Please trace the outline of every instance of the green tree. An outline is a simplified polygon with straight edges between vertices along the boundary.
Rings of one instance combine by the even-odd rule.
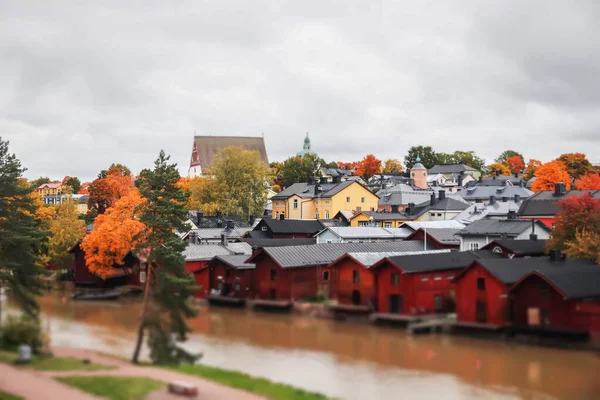
[[[290,157],[283,162],[282,171],[282,178],[281,182],[282,186],[287,188],[295,183],[306,182],[311,178],[317,176],[319,169],[324,165],[324,161],[312,154],[307,154],[302,158],[295,156]]]
[[[40,177],[31,181],[30,180],[30,185],[33,189],[37,189],[42,184],[51,182],[51,180],[47,177]]]
[[[408,171],[416,163],[416,159],[419,158],[424,167],[428,169],[432,168],[434,165],[438,164],[438,160],[437,156],[435,152],[431,146],[414,146],[409,149],[407,154],[404,159],[404,163]]]
[[[214,179],[215,197],[222,207],[221,211],[228,215],[236,215],[242,218],[247,218],[252,215],[262,215],[266,201],[267,190],[265,185],[269,180],[267,165],[261,161],[259,153],[234,146],[225,148],[216,155],[210,172]]]
[[[180,178],[176,164],[168,164],[169,158],[162,150],[152,170],[146,169],[142,171],[136,184],[142,197],[146,202],[139,218],[148,228],[146,240],[137,247],[138,254],[146,254],[147,270],[147,281],[141,322],[138,333],[138,337],[132,361],[137,364],[146,329],[149,335],[148,342],[152,361],[156,364],[172,364],[184,361],[193,362],[197,358],[176,345],[176,341],[185,341],[190,330],[185,320],[196,315],[196,311],[187,303],[195,289],[194,280],[184,272],[184,257],[182,253],[188,244],[178,237],[175,231],[183,232],[186,228],[187,212],[185,206],[188,199],[188,193],[182,191],[178,182]]]
[[[0,282],[0,286],[10,288],[13,298],[25,313],[37,319],[39,307],[35,297],[41,294],[44,286],[40,278],[45,273],[39,264],[40,243],[45,239],[46,233],[38,227],[35,217],[37,207],[34,202],[34,197],[30,195],[35,188],[27,185],[22,175],[25,170],[15,155],[9,153],[9,143],[0,139]]]
[[[505,150],[495,159],[495,163],[498,163],[506,165],[507,159],[514,156],[518,156],[523,160],[525,159],[524,158],[522,154],[516,151],[512,150]]]
[[[65,183],[65,185],[70,187],[72,189],[72,193],[76,193],[80,190],[81,184],[79,178],[75,177],[70,177]]]
[[[72,255],[67,251],[85,235],[85,222],[79,218],[80,214],[77,205],[71,199],[67,199],[61,204],[56,207],[56,212],[51,222],[49,231],[50,235],[48,246],[48,261],[52,264],[60,268],[67,268],[71,265]]]
[[[466,165],[481,171],[485,169],[485,160],[479,157],[472,151],[455,151],[452,155],[452,163],[463,163]]]

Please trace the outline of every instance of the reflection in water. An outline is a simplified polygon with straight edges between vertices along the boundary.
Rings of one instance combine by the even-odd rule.
[[[439,335],[412,337],[394,329],[293,316],[258,313],[246,310],[201,307],[198,316],[189,322],[193,332],[186,347],[204,354],[203,363],[241,371],[342,398],[357,399],[398,398],[491,399],[600,399],[600,382],[595,378],[600,368],[600,358],[596,353],[568,351],[518,345],[500,341],[469,339]],[[41,299],[44,313],[51,316],[51,337],[54,345],[90,348],[126,357],[131,356],[140,308],[139,300],[122,300],[118,302],[74,302],[52,295]]]

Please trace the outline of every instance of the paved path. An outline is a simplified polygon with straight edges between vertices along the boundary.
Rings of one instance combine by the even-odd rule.
[[[225,386],[200,378],[154,367],[136,366],[126,361],[105,356],[87,350],[66,348],[53,348],[54,355],[58,357],[70,357],[80,359],[88,358],[92,363],[108,365],[118,367],[112,370],[88,371],[36,371],[29,369],[18,368],[0,363],[0,388],[6,392],[21,396],[28,400],[45,400],[49,399],[76,400],[99,399],[95,397],[55,381],[53,377],[72,376],[113,376],[146,377],[166,383],[174,381],[180,381],[188,383],[197,387],[199,394],[195,399],[202,400],[207,399],[222,400],[264,400],[262,397],[246,392]],[[165,389],[152,393],[148,396],[148,400],[160,400],[183,399],[185,397],[169,395]]]

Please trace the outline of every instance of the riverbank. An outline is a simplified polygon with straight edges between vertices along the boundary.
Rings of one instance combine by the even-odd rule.
[[[272,400],[287,399],[322,400],[327,399],[324,395],[309,392],[286,385],[275,383],[265,379],[257,378],[238,372],[200,365],[184,365],[162,368],[146,365],[133,365],[127,361],[86,350],[61,347],[53,348],[54,358],[34,358],[31,364],[19,366],[13,364],[17,357],[16,353],[0,352],[0,388],[11,395],[31,399],[46,399],[50,398],[71,399],[94,399],[98,396],[115,400],[126,399],[148,399],[157,400],[170,398],[165,387],[168,383],[176,381],[185,382],[197,388],[200,397],[214,399],[230,399],[251,400],[268,399]]]

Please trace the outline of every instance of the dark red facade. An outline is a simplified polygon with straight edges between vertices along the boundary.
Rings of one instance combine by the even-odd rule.
[[[532,326],[557,330],[588,332],[593,336],[600,340],[600,299],[588,300],[568,299],[553,286],[540,276],[533,273],[515,284],[510,293],[515,326]]]
[[[198,286],[198,288],[194,294],[194,298],[204,299],[209,294],[210,282],[210,275],[207,260],[200,260],[196,261],[186,261],[184,268],[185,273],[192,273],[194,277],[196,286]]]
[[[219,290],[222,296],[244,299],[253,297],[253,283],[254,269],[238,269],[233,267],[219,259],[215,259],[210,262],[209,270],[210,290]]]
[[[323,277],[323,271],[330,271],[325,265],[314,265],[302,267],[287,268],[283,268],[263,251],[260,250],[252,259],[248,260],[256,265],[254,272],[254,298],[264,300],[289,301],[305,300],[314,297],[320,293],[328,293],[330,289],[330,280]]]
[[[456,307],[457,319],[459,322],[487,324],[497,326],[504,326],[509,322],[510,313],[507,292],[511,285],[504,283],[498,279],[476,261],[472,265],[465,270],[455,281]]]
[[[351,256],[346,255],[330,264],[329,269],[331,271],[324,270],[322,274],[330,274],[331,282],[331,289],[328,297],[337,300],[339,304],[369,306],[375,308],[377,298],[375,277],[373,273],[360,262],[356,260]]]
[[[452,281],[462,268],[414,273],[406,273],[398,266],[388,260],[384,260],[372,268],[376,276],[377,298],[377,312],[411,315],[448,312],[451,307],[451,303],[449,299],[452,288]]]

